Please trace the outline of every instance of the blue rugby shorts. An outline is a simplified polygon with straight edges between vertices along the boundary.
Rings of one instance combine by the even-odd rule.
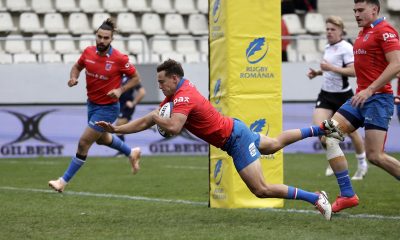
[[[374,94],[365,102],[363,107],[353,107],[351,104],[351,99],[347,100],[338,111],[341,114],[353,125],[356,129],[360,127],[365,127],[365,129],[375,129],[380,130],[387,131],[392,117],[394,112],[394,98],[392,94],[381,93],[383,94]]]
[[[225,151],[233,158],[234,165],[237,171],[240,171],[256,160],[260,158],[260,153],[258,149],[260,141],[260,137],[258,133],[253,132],[241,121],[237,119],[234,119],[234,124],[233,129],[231,135],[228,140],[221,149]]]
[[[95,126],[95,122],[99,121],[103,121],[113,123],[117,118],[120,110],[120,106],[119,102],[113,103],[114,104],[100,105],[96,104],[89,101],[87,102],[88,112],[88,126],[93,129],[99,132],[104,132],[103,128],[96,125]]]

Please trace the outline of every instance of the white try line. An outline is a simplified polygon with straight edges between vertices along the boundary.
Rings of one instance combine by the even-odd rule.
[[[121,195],[113,194],[108,194],[85,192],[78,192],[68,191],[61,194],[79,196],[94,197],[103,198],[124,199],[138,201],[158,202],[178,204],[208,206],[208,202],[200,202],[184,200],[174,199],[151,198],[147,197],[139,196]],[[370,214],[357,214],[339,213],[338,216],[350,218],[368,219],[389,220],[400,220],[400,216],[389,216]],[[266,208],[264,209],[257,209],[255,210],[270,212],[296,213],[309,214],[320,214],[316,211],[310,210],[288,209],[282,209]],[[29,188],[20,188],[4,186],[0,186],[0,190],[27,192],[51,193],[58,194],[54,192],[54,190],[37,189]]]
[[[63,162],[59,161],[60,162],[50,161],[29,161],[29,164],[44,165],[51,165],[64,164]],[[26,162],[25,161],[17,160],[0,160],[0,164],[26,164]]]
[[[193,170],[207,170],[210,168],[206,167],[192,166],[178,166],[168,165],[163,166],[166,168],[174,169],[178,169]]]

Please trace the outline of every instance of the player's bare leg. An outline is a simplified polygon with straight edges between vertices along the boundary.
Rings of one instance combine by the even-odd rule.
[[[131,149],[131,153],[129,157],[129,161],[131,165],[131,169],[133,174],[136,174],[140,169],[140,165],[141,149],[138,147]]]
[[[320,108],[315,108],[313,114],[313,124],[319,124],[324,121],[324,120],[329,119],[333,116],[334,112],[330,109]],[[328,165],[325,171],[325,176],[331,176],[335,174],[329,164],[326,165]],[[323,148],[326,150],[326,139],[324,136],[320,136],[320,142]]]
[[[383,151],[385,138],[386,138],[386,132],[381,130],[370,129],[365,131],[365,144],[366,148],[367,158],[369,162],[381,168],[393,176],[400,180],[400,162],[395,158],[390,156]]]
[[[355,180],[362,180],[366,174],[368,170],[368,166],[366,158],[366,154],[364,144],[364,142],[360,134],[356,131],[354,131],[348,135],[351,139],[355,150],[357,162],[357,169],[352,178],[350,179]]]
[[[115,149],[120,148],[122,148],[124,153],[128,158],[131,168],[132,173],[135,174],[139,171],[140,167],[140,163],[139,165],[141,154],[141,149],[137,147],[135,148],[128,148],[126,144],[120,140],[117,136],[106,132],[102,136],[102,137],[98,139],[97,143],[99,144],[108,146]],[[113,143],[113,141],[117,141],[119,143]]]
[[[340,190],[340,194],[332,205],[332,212],[338,212],[344,209],[354,207],[358,205],[359,201],[358,197],[355,193],[352,186],[348,171],[348,164],[344,154],[339,145],[339,141],[336,139],[327,136],[326,141],[326,149],[327,147],[326,155],[330,165],[334,173],[338,183]],[[339,113],[336,113],[330,121],[323,121],[327,128],[336,128],[335,132],[337,132],[343,135],[350,132],[352,132],[356,129]]]
[[[65,172],[63,176],[55,180],[50,180],[48,183],[49,187],[53,188],[56,192],[62,193],[64,190],[67,184],[75,174],[85,162],[87,154],[92,144],[99,139],[100,139],[103,133],[96,131],[88,126],[81,136],[79,140],[76,156],[72,157],[71,162],[68,168]]]
[[[331,220],[331,206],[328,200],[326,193],[322,191],[317,193],[312,192],[308,192],[298,188],[296,188],[282,184],[267,184],[263,175],[260,161],[256,160],[247,166],[239,172],[239,174],[247,186],[253,194],[259,198],[275,198],[294,199],[306,201],[314,205],[327,220]]]

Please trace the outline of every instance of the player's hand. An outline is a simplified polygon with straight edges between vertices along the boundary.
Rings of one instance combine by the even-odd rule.
[[[127,105],[125,106],[131,109],[135,106],[133,102],[134,101],[127,101],[125,105]]]
[[[316,69],[310,68],[309,67],[309,71],[307,75],[307,76],[310,80],[314,78],[318,75],[318,71],[314,70]]]
[[[372,90],[370,88],[366,88],[355,95],[351,98],[351,105],[354,107],[363,107],[364,103],[366,102],[368,98],[372,96],[373,94]]]
[[[99,121],[95,122],[96,125],[101,127],[107,132],[111,133],[115,133],[115,129],[114,125],[113,125],[110,123],[103,121]]]
[[[331,71],[332,69],[332,65],[327,62],[326,60],[322,60],[320,64],[320,66],[321,70],[326,71]]]
[[[78,80],[76,79],[70,79],[68,82],[68,86],[71,87],[72,87],[78,84]]]
[[[400,103],[400,96],[395,96],[394,99],[394,103],[395,105],[399,105]]]
[[[117,98],[117,99],[121,96],[122,92],[121,88],[116,88],[118,89],[113,89],[107,93],[107,97],[108,96],[112,98]]]

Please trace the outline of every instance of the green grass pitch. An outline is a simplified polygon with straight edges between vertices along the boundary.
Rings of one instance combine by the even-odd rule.
[[[309,204],[299,201],[285,201],[285,207],[277,210],[255,209],[208,209],[208,157],[142,157],[141,172],[134,176],[130,174],[130,168],[126,158],[98,158],[90,157],[85,165],[67,187],[65,193],[61,194],[49,190],[47,181],[61,175],[69,164],[70,158],[0,159],[0,239],[149,239],[363,239],[400,239],[400,193],[399,182],[379,168],[370,165],[368,174],[363,181],[352,182],[360,200],[360,206],[334,215],[331,222],[325,220]],[[323,190],[328,191],[331,203],[338,193],[338,188],[334,177],[325,177],[324,173],[327,162],[324,155],[296,154],[284,154],[284,175],[285,183],[312,191]],[[348,155],[351,174],[355,171],[356,161],[352,153]]]

